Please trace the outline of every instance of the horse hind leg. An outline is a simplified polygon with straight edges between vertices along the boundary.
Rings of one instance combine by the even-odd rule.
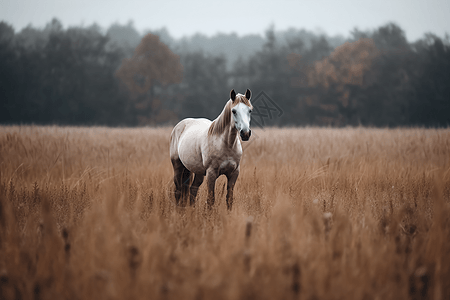
[[[195,199],[197,195],[199,187],[202,183],[204,179],[204,175],[195,174],[194,180],[190,188],[190,204],[191,206],[195,204]]]
[[[188,200],[189,194],[189,190],[191,178],[191,172],[186,168],[184,168],[181,178],[182,182],[181,195],[182,202],[181,200],[181,206],[186,206]]]
[[[172,162],[174,170],[175,196],[176,204],[182,206],[186,206],[187,199],[188,195],[191,176],[191,172],[184,166],[179,158],[177,159],[172,159]]]

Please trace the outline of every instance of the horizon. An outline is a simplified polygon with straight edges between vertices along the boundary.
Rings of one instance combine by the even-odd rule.
[[[104,30],[114,24],[127,24],[131,22],[136,30],[141,34],[150,31],[165,29],[175,39],[188,38],[199,34],[210,38],[222,34],[228,35],[235,34],[239,37],[250,35],[264,36],[265,31],[273,25],[276,31],[285,31],[291,28],[326,35],[331,37],[338,36],[347,38],[355,28],[362,31],[373,30],[388,23],[394,23],[402,28],[408,41],[412,42],[422,38],[427,32],[445,38],[450,33],[450,23],[446,20],[450,12],[450,2],[439,0],[434,0],[432,5],[421,1],[397,1],[393,3],[386,0],[379,1],[375,4],[368,2],[363,3],[346,0],[337,4],[332,1],[299,2],[283,1],[283,5],[274,5],[264,2],[256,4],[254,0],[243,3],[236,1],[230,1],[226,4],[220,3],[210,7],[200,0],[188,4],[176,1],[155,4],[135,0],[124,6],[119,1],[107,2],[102,0],[91,3],[84,0],[80,0],[64,3],[54,0],[47,0],[44,6],[29,0],[8,1],[0,14],[0,20],[10,24],[17,33],[27,27],[42,28],[54,18],[58,19],[65,28],[78,27],[88,27],[95,24]],[[237,7],[244,12],[244,17],[236,17],[235,10],[228,14],[230,7]],[[178,6],[178,10],[171,9],[175,2]],[[166,18],[165,11],[171,11],[170,17]],[[103,13],[106,6],[109,10],[107,14]],[[201,16],[192,18],[192,14]]]
[[[47,25],[51,23],[53,19],[58,20],[61,24],[64,31],[71,28],[88,28],[94,26],[98,26],[102,34],[106,34],[107,30],[114,25],[123,26],[130,26],[134,29],[142,36],[148,33],[158,32],[164,30],[173,38],[179,40],[187,38],[191,38],[197,36],[212,38],[224,35],[226,36],[235,35],[239,38],[244,38],[250,36],[260,36],[261,38],[265,38],[265,32],[273,26],[275,33],[280,32],[285,32],[290,30],[303,31],[317,35],[323,35],[331,38],[338,37],[346,39],[350,36],[351,31],[345,35],[341,34],[332,35],[318,28],[311,30],[304,28],[290,27],[283,29],[278,28],[272,24],[267,25],[262,32],[252,32],[240,34],[234,31],[226,32],[219,31],[211,34],[207,34],[203,32],[195,32],[180,36],[176,36],[166,27],[140,29],[136,27],[133,20],[121,23],[117,21],[106,26],[102,26],[98,23],[82,24],[64,24],[64,22],[58,18],[54,17],[44,24],[40,26],[37,26],[33,24],[29,24],[22,28],[18,29],[12,24],[1,19],[0,22],[6,22],[7,25],[11,26],[16,34],[27,28],[33,28],[39,30],[44,30]],[[372,28],[363,29],[355,27],[355,29],[363,31],[371,31],[391,23],[398,25],[396,22],[387,22],[376,27]]]
[[[450,32],[444,32],[443,36],[433,32],[424,32],[424,34],[416,39],[412,40],[408,38],[408,31],[395,21],[389,21],[370,28],[365,28],[355,27],[345,34],[331,34],[320,28],[311,29],[291,26],[286,28],[279,28],[273,24],[269,24],[260,32],[239,33],[234,31],[227,32],[219,31],[214,33],[208,34],[204,32],[195,32],[180,36],[174,35],[172,31],[165,26],[156,28],[147,28],[141,29],[136,27],[134,20],[130,20],[126,22],[114,22],[108,25],[104,26],[97,23],[96,22],[87,24],[83,23],[79,24],[65,24],[62,20],[57,17],[53,17],[46,22],[46,23],[39,26],[31,23],[19,29],[14,26],[14,24],[4,20],[0,20],[13,28],[16,34],[27,28],[42,30],[55,19],[62,23],[61,24],[64,31],[71,28],[88,28],[94,26],[98,26],[102,34],[106,34],[108,29],[114,25],[125,26],[131,26],[138,33],[142,36],[148,33],[156,33],[162,31],[166,31],[170,37],[176,40],[188,39],[197,36],[205,37],[209,39],[221,36],[222,35],[226,36],[235,35],[240,39],[251,36],[258,36],[265,39],[265,32],[273,27],[275,33],[279,33],[286,32],[290,30],[303,31],[319,36],[324,36],[328,38],[339,38],[346,39],[350,38],[353,30],[358,30],[362,32],[372,32],[381,27],[391,24],[399,26],[403,31],[408,42],[412,43],[424,38],[426,34],[430,33],[442,39],[450,39]]]

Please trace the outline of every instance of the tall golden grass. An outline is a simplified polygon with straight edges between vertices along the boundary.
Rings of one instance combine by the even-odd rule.
[[[235,187],[235,204],[231,212],[227,211],[225,201],[225,178],[219,178],[216,188],[216,205],[210,213],[206,208],[205,186],[201,188],[196,207],[181,209],[174,206],[172,177],[173,173],[168,151],[171,128],[145,128],[135,129],[12,126],[0,128],[0,299],[450,299],[450,129],[322,129],[318,128],[254,130],[257,137],[245,145],[240,176]]]

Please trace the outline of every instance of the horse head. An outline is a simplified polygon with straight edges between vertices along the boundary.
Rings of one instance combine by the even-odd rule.
[[[251,118],[251,114],[253,107],[250,102],[251,95],[251,91],[247,88],[245,95],[235,93],[234,88],[230,93],[230,97],[232,101],[232,106],[231,110],[232,114],[232,119],[234,122],[234,126],[239,133],[243,141],[248,141],[251,135],[250,122]]]

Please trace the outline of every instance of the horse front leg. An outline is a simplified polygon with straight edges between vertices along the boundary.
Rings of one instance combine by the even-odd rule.
[[[211,209],[214,204],[215,200],[215,182],[218,176],[218,171],[214,169],[211,168],[207,170],[206,175],[208,192],[207,203],[208,209]]]
[[[239,175],[239,166],[237,169],[233,171],[230,175],[227,175],[227,198],[226,196],[227,209],[231,211],[233,203],[233,194],[235,183]]]

